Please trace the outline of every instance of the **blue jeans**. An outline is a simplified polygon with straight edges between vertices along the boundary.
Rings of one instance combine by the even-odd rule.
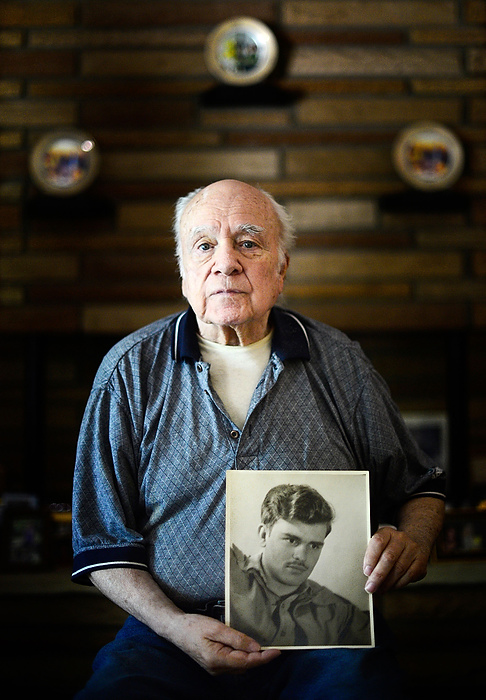
[[[93,674],[84,689],[77,694],[75,700],[194,700],[326,700],[404,700],[401,673],[394,656],[387,643],[381,643],[372,649],[349,649],[303,650],[283,652],[280,657],[266,665],[236,676],[226,675],[213,677],[171,643],[161,638],[133,617],[129,617],[113,642],[101,649],[94,661]]]

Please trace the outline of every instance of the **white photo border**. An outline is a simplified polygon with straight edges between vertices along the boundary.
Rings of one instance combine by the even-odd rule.
[[[253,553],[253,547],[258,544],[257,530],[260,520],[260,510],[263,499],[268,491],[275,486],[283,484],[305,484],[314,488],[325,497],[335,510],[336,515],[331,533],[326,541],[325,554],[318,563],[312,574],[312,579],[351,601],[359,608],[369,613],[371,637],[370,644],[362,645],[341,644],[317,646],[294,646],[270,647],[283,649],[340,648],[370,648],[375,646],[375,639],[372,596],[364,590],[366,579],[361,568],[366,548],[371,536],[369,482],[368,471],[228,470],[226,481],[225,591],[225,612],[226,624],[231,625],[231,595],[229,569],[231,545],[236,544],[244,553]],[[339,567],[329,567],[329,562],[338,559]],[[346,541],[346,547],[341,546]]]

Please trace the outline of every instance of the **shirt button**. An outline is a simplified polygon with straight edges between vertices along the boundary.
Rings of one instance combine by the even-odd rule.
[[[230,433],[230,437],[235,440],[239,438],[240,434],[237,430],[232,430]]]
[[[203,368],[201,364],[197,364],[196,366],[197,368],[197,370],[200,374],[203,370]]]

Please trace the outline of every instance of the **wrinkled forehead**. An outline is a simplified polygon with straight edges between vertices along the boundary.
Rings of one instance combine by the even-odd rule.
[[[278,218],[271,203],[265,195],[253,187],[241,184],[230,185],[210,186],[199,192],[187,206],[181,217],[181,230],[185,233],[197,227],[208,225],[212,227],[219,222],[227,222],[236,225],[250,223],[265,227],[267,229],[278,229],[279,225]]]

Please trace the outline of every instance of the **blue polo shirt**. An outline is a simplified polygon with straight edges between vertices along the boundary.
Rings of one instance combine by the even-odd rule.
[[[407,430],[385,384],[357,345],[336,329],[275,306],[270,316],[274,331],[270,358],[253,395],[242,431],[231,420],[211,385],[208,364],[202,361],[197,336],[197,322],[192,310],[162,319],[126,337],[105,356],[96,376],[80,430],[74,481],[73,506],[74,581],[88,584],[90,572],[99,569],[121,567],[148,569],[161,588],[176,604],[188,606],[224,596],[225,475],[228,469],[281,470],[367,470],[370,474],[370,496],[373,522],[392,521],[398,508],[408,499],[424,493],[444,498],[445,474],[420,451]]]

